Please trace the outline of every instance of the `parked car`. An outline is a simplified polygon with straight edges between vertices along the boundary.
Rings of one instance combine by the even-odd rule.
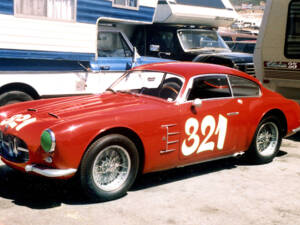
[[[0,152],[3,162],[15,169],[47,177],[66,179],[77,174],[86,193],[94,199],[109,200],[123,196],[131,186],[139,173],[143,174],[206,161],[245,154],[245,158],[253,162],[266,163],[272,161],[278,151],[283,137],[300,130],[300,108],[298,104],[264,88],[258,80],[238,70],[218,65],[187,62],[170,62],[145,65],[133,69],[127,72],[102,94],[39,100],[0,107]]]
[[[219,34],[229,47],[232,49],[232,48],[236,42],[245,41],[255,41],[257,40],[257,36],[256,35],[243,33],[232,31],[227,31],[222,30],[217,32],[219,33]]]

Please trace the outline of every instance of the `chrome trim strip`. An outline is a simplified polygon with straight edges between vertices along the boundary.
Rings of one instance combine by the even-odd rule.
[[[300,126],[292,130],[293,133],[296,133],[300,131]]]
[[[231,112],[226,114],[228,115],[226,116],[230,116],[239,115],[239,112]]]
[[[160,151],[160,154],[164,154],[176,151],[176,149],[171,149],[169,150],[164,150]]]
[[[35,165],[26,165],[25,167],[25,171],[27,172],[31,172],[47,177],[60,177],[72,175],[76,173],[77,169],[72,168],[66,169],[54,169],[46,168],[48,169],[40,168]]]

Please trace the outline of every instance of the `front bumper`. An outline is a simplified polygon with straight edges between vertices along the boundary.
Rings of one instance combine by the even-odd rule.
[[[25,167],[25,171],[28,172],[32,172],[36,174],[42,175],[42,176],[55,178],[56,177],[68,177],[73,175],[76,173],[77,169],[72,168],[66,169],[57,169],[43,168],[33,164],[34,165],[26,165]]]

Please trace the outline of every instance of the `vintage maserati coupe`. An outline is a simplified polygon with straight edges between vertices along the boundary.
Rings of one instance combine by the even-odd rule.
[[[117,198],[125,194],[131,186],[139,173],[146,173],[178,167],[206,161],[245,154],[243,157],[255,163],[264,163],[272,161],[278,151],[283,137],[294,133],[300,130],[300,108],[298,104],[264,88],[258,80],[234,69],[216,65],[187,62],[170,62],[139,66],[127,72],[102,94],[39,100],[0,107],[0,155],[5,164],[18,170],[47,177],[67,179],[77,174],[83,188],[87,194],[95,199],[108,200]]]

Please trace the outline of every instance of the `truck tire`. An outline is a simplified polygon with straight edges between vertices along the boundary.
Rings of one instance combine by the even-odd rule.
[[[20,102],[33,100],[33,98],[29,95],[27,93],[20,91],[9,91],[0,95],[0,106],[2,106],[6,105]]]

